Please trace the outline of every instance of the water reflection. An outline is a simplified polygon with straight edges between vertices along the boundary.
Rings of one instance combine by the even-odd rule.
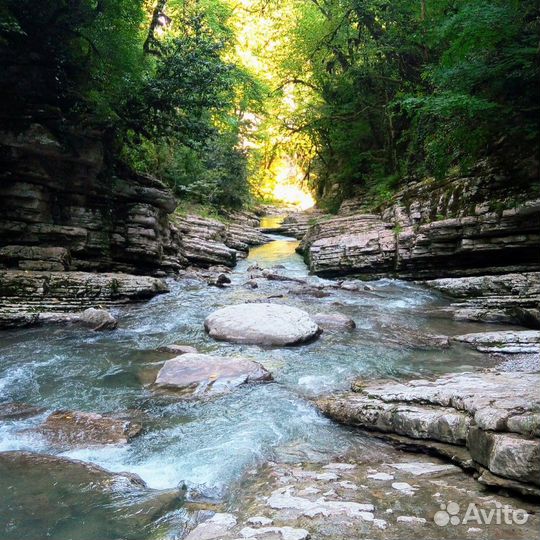
[[[276,215],[271,216],[265,216],[261,219],[260,226],[263,229],[276,229],[280,228],[284,220],[284,216]]]

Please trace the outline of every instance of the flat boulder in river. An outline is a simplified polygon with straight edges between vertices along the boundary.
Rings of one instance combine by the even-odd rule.
[[[278,304],[264,303],[253,303],[228,306],[214,312],[206,318],[204,325],[210,336],[219,340],[241,343],[276,346],[294,345],[304,343],[318,336],[321,331],[316,322],[305,312],[297,308]]]
[[[49,441],[56,445],[71,447],[92,445],[125,444],[141,433],[142,426],[135,422],[99,414],[75,411],[54,411],[46,420],[39,430]]]
[[[213,395],[227,392],[238,386],[248,383],[268,381],[272,379],[271,374],[259,363],[243,358],[230,358],[200,354],[185,354],[167,361],[158,373],[155,384],[160,388],[180,390],[195,395]]]

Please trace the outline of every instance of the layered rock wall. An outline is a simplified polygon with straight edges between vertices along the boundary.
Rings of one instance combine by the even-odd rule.
[[[517,188],[509,179],[500,178],[492,171],[477,171],[474,176],[437,182],[429,179],[409,186],[398,194],[375,215],[358,213],[332,219],[323,219],[310,227],[300,247],[313,273],[321,275],[360,274],[375,278],[390,274],[402,278],[409,279],[491,274],[540,270],[540,201],[530,187]],[[346,205],[347,213],[354,206]]]
[[[522,373],[496,372],[450,374],[433,381],[417,380],[406,383],[357,381],[352,392],[319,399],[317,403],[322,412],[339,422],[383,434],[387,438],[405,446],[430,450],[450,458],[463,467],[478,471],[480,481],[488,485],[512,489],[526,495],[540,495],[540,433],[539,429],[540,411],[539,374],[528,374],[526,379]]]
[[[227,223],[195,216],[181,217],[174,213],[177,202],[171,191],[157,178],[117,166],[114,171],[105,164],[104,135],[71,130],[58,132],[36,123],[18,131],[0,131],[0,328],[22,326],[46,321],[51,313],[71,313],[89,308],[147,299],[167,289],[159,279],[136,277],[140,275],[164,276],[173,275],[189,265],[208,267],[214,265],[235,266],[237,258],[247,254],[249,246],[264,243],[267,238],[257,229],[258,219],[250,213],[235,213]]]
[[[35,124],[22,133],[0,132],[0,263],[3,267],[30,270],[124,271],[134,273],[156,273],[162,266],[179,267],[182,263],[181,255],[176,257],[167,216],[176,208],[176,202],[171,192],[156,178],[127,171],[120,177],[104,173],[104,155],[102,137],[98,134],[58,136],[41,125]]]

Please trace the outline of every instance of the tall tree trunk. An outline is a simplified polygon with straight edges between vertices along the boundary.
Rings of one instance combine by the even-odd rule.
[[[159,25],[159,17],[161,13],[163,13],[167,0],[158,0],[154,9],[147,37],[145,41],[143,49],[145,53],[150,54],[159,54],[159,51],[154,47],[157,43],[155,36],[156,29]]]

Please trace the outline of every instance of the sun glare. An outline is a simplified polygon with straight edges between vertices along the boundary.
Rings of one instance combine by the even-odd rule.
[[[277,167],[276,182],[273,191],[273,195],[276,200],[285,203],[297,206],[300,210],[305,210],[314,206],[315,202],[312,196],[302,185],[301,181],[303,176],[302,172],[294,162],[290,159],[283,159],[278,168]]]

